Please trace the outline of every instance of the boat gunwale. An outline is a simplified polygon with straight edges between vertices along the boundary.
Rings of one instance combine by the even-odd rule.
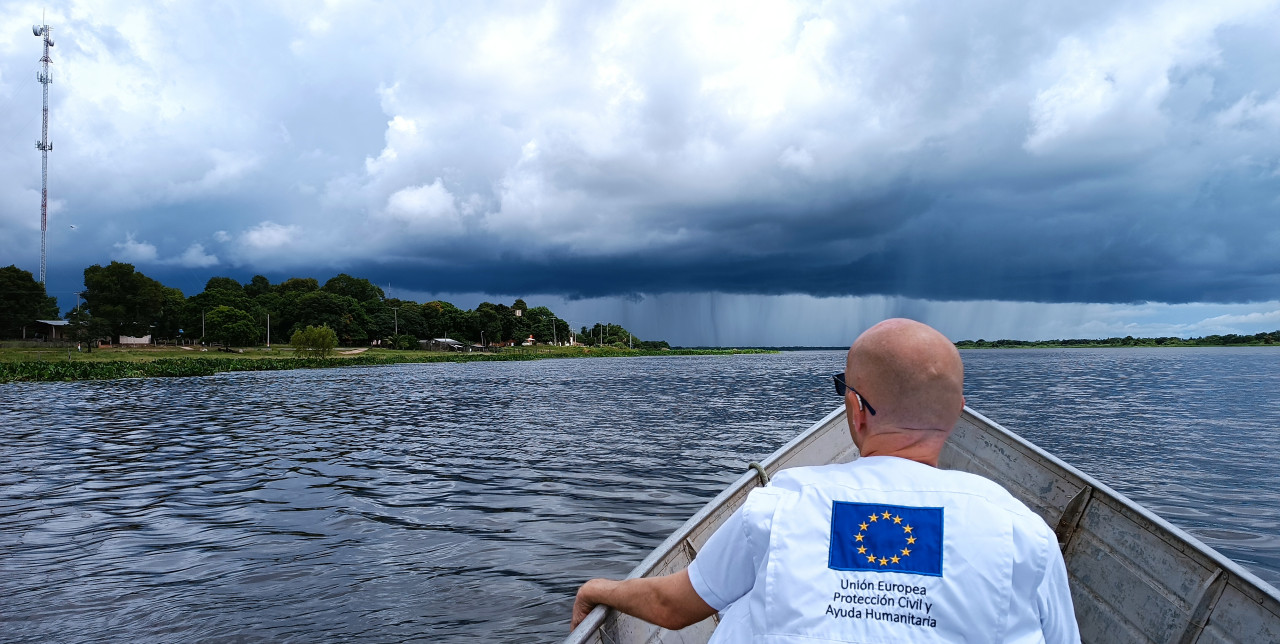
[[[702,523],[728,500],[745,489],[756,486],[760,481],[759,476],[753,468],[748,470],[705,504],[634,567],[625,579],[644,577],[656,569],[664,558],[683,543]],[[816,436],[819,432],[845,412],[845,405],[841,405],[773,452],[760,463],[766,471],[771,471],[771,467]],[[596,632],[613,609],[603,605],[597,605],[569,636],[563,644],[587,642]]]
[[[1154,524],[1176,538],[1191,546],[1194,551],[1206,557],[1223,570],[1247,582],[1262,594],[1268,595],[1280,605],[1280,591],[1256,575],[1191,534],[1090,475],[1080,470],[1012,431],[966,405],[962,415],[970,415],[989,427],[997,429],[1011,439],[1040,458],[1059,468],[1093,488],[1095,498],[1099,493],[1117,502],[1119,507],[1126,511],[1131,512]],[[1171,545],[1176,545],[1158,534]]]
[[[1048,469],[1073,484],[1094,489],[1089,504],[1100,501],[1109,502],[1122,512],[1130,513],[1149,523],[1152,528],[1147,531],[1189,556],[1193,553],[1204,563],[1212,563],[1226,576],[1225,585],[1233,587],[1261,605],[1269,599],[1273,606],[1267,610],[1280,617],[1273,608],[1280,606],[1280,591],[1244,567],[1130,498],[966,405],[957,424],[966,420],[979,429],[985,429],[1010,442],[1011,446],[1040,461]],[[628,574],[627,579],[642,577],[651,573],[713,514],[721,509],[728,500],[761,481],[755,470],[748,470],[695,513],[651,552]],[[830,424],[845,413],[845,406],[841,405],[793,438],[761,462],[767,472],[773,473],[775,465],[817,437],[823,435]],[[565,640],[564,644],[580,644],[593,641],[604,641],[599,630],[613,609],[599,604]],[[1213,615],[1211,609],[1203,618],[1208,619]]]

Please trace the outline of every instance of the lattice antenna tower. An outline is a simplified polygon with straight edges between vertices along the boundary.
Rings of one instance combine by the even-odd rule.
[[[48,137],[49,105],[49,84],[53,81],[49,68],[51,61],[49,50],[55,45],[51,35],[51,28],[46,24],[32,26],[34,35],[43,39],[43,56],[40,60],[42,64],[42,70],[37,73],[37,80],[43,85],[43,105],[42,138],[34,143],[36,148],[42,152],[42,189],[41,212],[41,251],[39,276],[42,286],[46,281],[47,222],[48,194],[47,170],[48,162],[48,153],[54,148]]]

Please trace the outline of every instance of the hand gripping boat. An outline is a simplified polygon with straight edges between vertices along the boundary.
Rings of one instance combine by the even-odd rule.
[[[990,420],[966,407],[941,456],[939,467],[973,472],[997,481],[1054,527],[1065,559],[1082,640],[1087,643],[1280,643],[1280,591],[1160,517]],[[841,406],[746,473],[695,514],[634,569],[628,577],[656,576],[676,572],[689,564],[709,537],[744,501],[749,492],[778,471],[789,467],[847,462],[858,458]],[[716,625],[716,615],[679,631],[669,631],[598,605],[564,642],[568,644],[601,644],[706,643]]]

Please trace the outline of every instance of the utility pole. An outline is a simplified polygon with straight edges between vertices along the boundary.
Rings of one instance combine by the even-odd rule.
[[[556,333],[556,318],[552,315],[551,322],[553,329],[553,346],[558,346],[558,343]]]
[[[47,221],[48,196],[47,191],[47,166],[48,152],[52,150],[53,146],[48,137],[49,96],[49,85],[52,81],[48,66],[52,62],[48,50],[55,45],[51,35],[51,27],[45,24],[33,26],[33,35],[43,38],[43,56],[40,60],[42,64],[42,71],[37,73],[37,79],[43,86],[43,103],[42,138],[35,143],[36,148],[42,151],[42,192],[41,215],[41,252],[39,277],[42,285],[46,284]]]
[[[398,336],[398,307],[393,307],[394,325],[394,335]]]
[[[271,345],[270,340],[270,315],[268,312],[266,316],[267,318],[267,338],[266,345],[269,349]]]

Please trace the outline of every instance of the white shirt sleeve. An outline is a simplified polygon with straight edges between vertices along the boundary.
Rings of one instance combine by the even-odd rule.
[[[1036,598],[1044,641],[1049,644],[1067,643],[1078,644],[1081,640],[1069,587],[1064,560],[1058,548],[1056,539],[1048,539],[1051,549],[1044,576],[1036,590]]]
[[[744,505],[731,515],[704,545],[688,568],[689,576],[695,592],[714,609],[721,611],[751,590],[767,551],[774,508],[777,502],[777,491],[772,488],[758,488],[751,493]]]

